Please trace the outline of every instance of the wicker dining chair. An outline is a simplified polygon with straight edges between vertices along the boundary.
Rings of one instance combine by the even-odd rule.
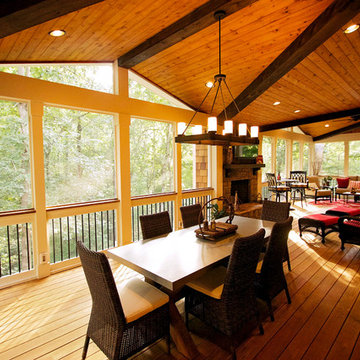
[[[285,222],[277,222],[274,226],[271,233],[269,242],[263,261],[260,274],[256,274],[256,292],[258,297],[267,302],[271,320],[274,321],[273,308],[272,310],[271,300],[279,294],[283,290],[285,291],[289,305],[291,303],[291,299],[289,293],[286,280],[283,269],[283,259],[286,249],[287,240],[290,229],[291,231],[293,218],[289,217]]]
[[[235,240],[229,262],[228,267],[219,266],[206,272],[203,276],[188,283],[186,288],[185,307],[186,322],[188,325],[188,315],[191,313],[229,338],[231,343],[231,350],[233,359],[236,359],[236,339],[240,332],[244,330],[245,326],[252,322],[258,326],[261,334],[264,332],[259,315],[258,305],[255,293],[255,272],[261,249],[264,243],[265,229],[260,229],[257,233],[248,237],[239,238]]]
[[[290,203],[270,201],[265,199],[263,202],[261,217],[262,220],[266,220],[276,222],[283,222],[289,218]],[[286,243],[286,248],[283,261],[286,261],[288,266],[289,271],[291,271],[290,257],[289,256],[288,246]]]
[[[204,218],[202,212],[202,208],[201,204],[196,203],[196,204],[188,206],[184,206],[180,207],[181,217],[182,215],[183,228],[187,228],[199,224],[199,220],[201,224],[202,223]],[[200,216],[200,220],[199,218],[199,214]]]
[[[283,185],[279,184],[274,173],[266,173],[266,175],[268,186],[268,190],[276,195],[275,199],[280,202],[280,196],[284,194],[287,203],[288,200],[288,194],[291,190],[290,189],[287,185]]]
[[[301,204],[301,208],[303,205],[303,199],[306,202],[305,190],[308,188],[307,173],[307,171],[303,171],[298,170],[294,171],[290,171],[290,179],[296,180],[296,182],[290,184],[291,192],[291,196],[294,204],[296,197],[297,192],[300,196]]]
[[[106,255],[87,249],[83,243],[78,240],[77,247],[92,299],[92,307],[82,356],[85,360],[90,338],[110,360],[119,360],[126,359],[164,336],[167,340],[168,350],[170,354],[169,296],[140,279],[135,278],[117,287]]]
[[[147,239],[167,234],[172,232],[172,228],[168,211],[164,211],[159,213],[147,215],[143,215],[139,217],[140,219],[141,227],[144,240]]]

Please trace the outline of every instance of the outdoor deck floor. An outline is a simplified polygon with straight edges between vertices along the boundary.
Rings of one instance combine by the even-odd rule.
[[[292,271],[288,272],[284,263],[292,304],[287,304],[285,295],[281,294],[274,300],[275,314],[275,323],[266,318],[264,325],[265,334],[261,337],[256,330],[237,349],[238,359],[353,359],[360,360],[360,277],[359,273],[360,259],[360,247],[347,245],[344,251],[340,251],[340,242],[336,233],[327,237],[326,244],[322,244],[320,238],[306,232],[302,239],[297,234],[297,218],[314,209],[310,204],[305,211],[297,206],[291,213],[295,218],[293,230],[290,234],[289,247]],[[0,359],[7,359],[80,359],[91,306],[90,296],[81,266],[49,277],[0,290]],[[170,357],[166,352],[165,341],[160,341],[133,357],[137,360],[152,359],[185,359],[172,345]],[[217,360],[230,359],[230,354],[204,338],[193,334],[194,340],[205,359],[213,359]],[[138,274],[121,265],[111,262],[116,280],[122,281]],[[94,344],[90,343],[87,360],[106,359]],[[315,208],[319,213],[323,209]]]

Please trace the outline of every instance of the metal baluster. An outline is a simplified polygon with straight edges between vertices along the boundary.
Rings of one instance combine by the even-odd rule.
[[[100,212],[101,216],[101,235],[102,247],[102,251],[104,248],[104,235],[103,220],[103,211]]]
[[[62,236],[62,223],[61,218],[59,218],[60,230],[60,240],[61,256],[61,261],[64,260],[63,257],[63,251]]]
[[[69,221],[69,217],[67,217],[67,227],[68,243],[68,259],[72,258],[71,257],[70,240],[70,236]]]
[[[113,220],[113,246],[115,247],[116,234],[115,231],[115,210],[112,210]]]
[[[28,265],[28,269],[29,271],[31,267],[30,264],[30,257],[29,240],[28,223],[26,223],[26,233],[27,249],[27,255]]]
[[[91,222],[90,217],[90,213],[88,213],[88,233],[89,245],[89,249],[91,249],[91,230],[90,226]]]
[[[95,247],[96,251],[98,250],[97,237],[97,229],[96,216],[96,212],[94,212],[94,226],[95,242]]]
[[[77,215],[74,216],[75,224],[75,247],[76,257],[78,256],[77,243],[78,239],[77,234]]]
[[[82,231],[82,241],[84,244],[84,218],[82,213],[81,217],[81,221]]]
[[[54,227],[55,227],[54,223],[54,219],[52,219],[52,236],[53,252],[53,263],[55,263],[55,232]]]
[[[16,225],[17,241],[17,245],[18,261],[18,270],[19,274],[21,272],[21,268],[20,253],[19,235],[19,227],[17,223]]]
[[[110,243],[109,232],[109,210],[107,210],[107,236],[108,248],[110,247]]]
[[[9,226],[7,226],[7,234],[8,250],[8,254],[9,270],[9,275],[13,274],[12,273],[11,264],[11,254],[10,243],[10,239]]]

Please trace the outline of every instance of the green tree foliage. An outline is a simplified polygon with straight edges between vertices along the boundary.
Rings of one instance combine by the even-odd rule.
[[[173,159],[173,128],[172,124],[163,122],[138,119],[132,119],[130,130],[130,153],[131,175],[131,196],[168,192],[174,190]]]
[[[156,94],[141,84],[134,80],[129,79],[129,97],[132,98],[146,101],[161,104],[172,106],[173,106],[170,101]]]
[[[330,143],[319,143],[315,144],[316,160],[321,164],[320,175],[344,175],[344,142],[332,142]]]
[[[113,116],[51,107],[45,107],[43,124],[46,201],[48,206],[55,205],[113,198],[115,197],[115,171],[114,148],[114,129]]]
[[[286,176],[285,172],[286,154],[286,140],[280,138],[277,140],[276,149],[276,174],[280,173],[281,177],[285,177]]]
[[[349,175],[359,175],[360,173],[360,141],[350,141],[349,144]]]
[[[25,208],[30,208],[32,204],[30,189],[30,164],[29,141],[29,134],[27,110],[26,104],[0,100],[0,170],[0,211],[18,210]]]
[[[292,156],[292,170],[300,170],[300,144],[298,141],[294,141],[293,143]]]
[[[48,81],[59,83],[105,92],[111,93],[113,92],[112,65],[105,66],[87,65],[38,65],[23,65],[21,66],[14,66],[10,67],[0,66],[0,71],[26,76]]]

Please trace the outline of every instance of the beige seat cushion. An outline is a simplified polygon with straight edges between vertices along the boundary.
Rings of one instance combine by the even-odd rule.
[[[151,285],[137,278],[133,278],[127,282],[119,284],[117,287],[126,320],[129,323],[160,307],[169,301],[168,295]]]
[[[331,195],[331,190],[327,190],[323,189],[325,190],[319,190],[317,191],[317,195],[318,197],[323,196],[327,196]]]
[[[186,284],[195,290],[207,295],[216,299],[220,299],[222,293],[227,269],[223,266],[219,266],[209,270],[202,276]]]
[[[349,192],[351,190],[348,188],[337,188],[336,190],[336,194],[341,194],[345,192]]]

